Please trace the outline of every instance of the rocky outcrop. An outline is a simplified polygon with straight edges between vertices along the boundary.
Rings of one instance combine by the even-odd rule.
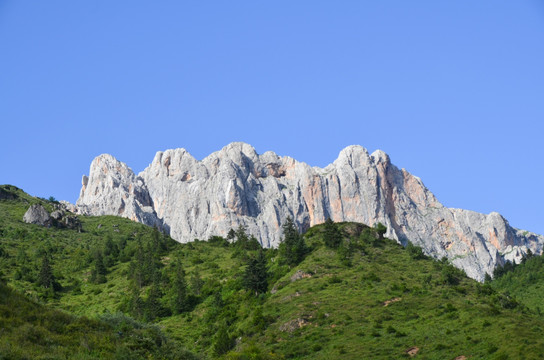
[[[65,212],[62,210],[55,210],[50,214],[51,218],[52,218],[57,221],[61,220],[65,215]]]
[[[59,228],[67,228],[81,231],[81,223],[78,217],[70,212],[63,203],[52,204],[54,209],[50,215],[47,210],[42,205],[38,204],[31,205],[23,217],[23,221],[26,223],[36,224],[49,227],[52,226]]]
[[[495,212],[487,215],[459,209],[450,209],[443,206],[418,178],[392,164],[387,154],[379,150],[371,154],[361,146],[350,146],[341,151],[336,161],[324,168],[313,167],[288,157],[281,157],[270,151],[260,155],[249,144],[233,143],[200,161],[191,156],[185,149],[169,150],[157,153],[152,163],[137,176],[124,164],[109,155],[99,155],[91,165],[89,177],[84,176],[82,190],[76,205],[79,211],[86,214],[100,215],[107,214],[123,216],[146,224],[163,226],[178,241],[185,242],[217,235],[225,236],[230,229],[243,225],[266,246],[277,246],[281,238],[281,226],[288,216],[292,217],[301,231],[323,222],[329,217],[335,221],[350,221],[361,222],[372,226],[380,222],[388,226],[387,236],[405,244],[408,240],[423,248],[426,253],[438,258],[445,256],[475,279],[482,280],[486,272],[491,273],[495,265],[508,260],[518,261],[529,248],[536,254],[541,254],[544,241],[543,236],[512,228],[504,218]]]
[[[50,226],[52,222],[51,218],[49,214],[42,205],[35,204],[30,206],[30,207],[26,212],[23,217],[23,221],[26,223],[35,224],[43,226]]]
[[[117,160],[112,155],[104,154],[94,159],[91,165],[89,177],[83,176],[81,189],[79,198],[76,204],[78,213],[89,215],[116,215],[128,218],[132,220],[153,226],[163,227],[162,222],[156,215],[151,198],[142,178],[136,176],[127,165]]]

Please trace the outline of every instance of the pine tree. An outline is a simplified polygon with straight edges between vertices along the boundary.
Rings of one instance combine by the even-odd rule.
[[[175,276],[172,288],[171,309],[174,314],[178,314],[184,311],[188,310],[188,303],[187,284],[185,280],[185,272],[183,268],[179,259],[178,259],[175,265]]]
[[[130,265],[128,277],[134,281],[139,288],[148,285],[152,282],[155,273],[159,271],[159,266],[160,262],[158,256],[153,251],[150,244],[146,244],[145,249],[140,239],[138,239],[136,252]]]
[[[105,242],[104,247],[103,254],[105,257],[109,257],[115,260],[118,258],[119,254],[119,249],[117,245],[113,242],[112,237],[108,235]]]
[[[130,269],[129,274],[132,278],[136,285],[138,289],[141,289],[145,284],[144,272],[145,262],[144,250],[143,249],[141,239],[137,239],[137,246],[136,253],[130,265]]]
[[[328,217],[324,225],[324,241],[326,246],[332,248],[337,248],[341,244],[342,240],[342,236],[340,231],[335,223]]]
[[[166,250],[166,242],[164,241],[164,237],[162,237],[160,232],[156,224],[153,228],[152,234],[152,238],[153,252],[158,254]]]
[[[103,253],[99,250],[98,249],[95,253],[94,257],[93,268],[91,272],[91,282],[99,284],[101,283],[105,283],[106,281],[106,277],[107,271],[102,254]]]
[[[229,336],[228,331],[226,325],[222,325],[219,329],[216,334],[216,336],[213,347],[213,351],[216,356],[220,356],[227,353],[232,348],[234,344],[233,339]]]
[[[283,235],[284,235],[279,247],[279,252],[281,261],[290,266],[295,266],[301,262],[306,254],[308,250],[303,237],[297,230],[291,217],[288,217],[285,224],[283,226]]]
[[[138,288],[135,286],[132,287],[132,292],[129,303],[129,313],[136,318],[140,319],[142,318],[144,314],[144,310],[145,306],[144,302],[140,296],[140,292]]]
[[[164,315],[164,309],[160,301],[162,297],[163,293],[160,284],[160,277],[158,271],[154,276],[149,292],[148,296],[145,302],[144,321],[151,321],[159,317]]]
[[[236,232],[231,228],[228,233],[227,235],[227,239],[229,242],[233,242],[236,236]]]
[[[267,263],[266,258],[262,249],[260,249],[256,257],[249,257],[243,280],[244,286],[248,289],[254,291],[256,296],[260,293],[266,293],[268,286],[268,278]]]
[[[237,247],[244,249],[247,247],[247,243],[249,242],[249,237],[247,236],[246,229],[244,226],[240,225],[236,231],[235,233],[236,235],[236,243],[235,243]]]
[[[200,273],[198,267],[197,267],[192,274],[190,281],[191,283],[191,288],[194,295],[199,296],[200,296],[202,287],[204,283],[200,275]]]
[[[52,287],[52,286],[54,282],[54,275],[53,275],[49,260],[49,256],[47,254],[43,256],[41,268],[38,277],[38,284],[47,289],[48,288]]]
[[[60,284],[56,280],[53,274],[50,262],[49,255],[45,253],[42,259],[42,264],[38,276],[37,283],[46,289],[51,289],[49,290],[56,291],[61,289]]]

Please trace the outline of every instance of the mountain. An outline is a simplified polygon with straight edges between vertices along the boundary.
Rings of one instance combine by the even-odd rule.
[[[468,276],[481,281],[486,273],[491,274],[496,265],[503,265],[506,260],[518,262],[529,248],[534,254],[542,254],[544,236],[514,228],[498,213],[482,214],[467,210],[447,208],[440,203],[419,178],[392,164],[388,155],[379,150],[371,154],[362,146],[350,146],[341,151],[337,159],[325,168],[313,167],[289,157],[281,157],[272,152],[259,155],[252,146],[240,142],[232,143],[202,160],[197,160],[184,149],[167,150],[156,154],[152,163],[143,171],[137,175],[125,164],[106,154],[98,156],[91,164],[89,175],[83,177],[81,193],[76,205],[78,213],[94,215],[117,215],[150,225],[157,225],[168,231],[173,238],[181,242],[208,238],[213,235],[225,236],[230,229],[242,225],[266,247],[278,246],[281,236],[281,225],[291,216],[301,231],[323,222],[329,217],[335,221],[351,221],[374,225],[380,222],[387,226],[387,237],[395,239],[405,245],[410,242],[423,248],[424,252],[436,258],[446,257],[456,266],[464,270]]]

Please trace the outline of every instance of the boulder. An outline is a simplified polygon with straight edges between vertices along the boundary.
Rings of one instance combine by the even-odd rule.
[[[27,223],[35,224],[45,226],[51,226],[51,218],[49,214],[41,204],[35,204],[30,206],[30,207],[24,215],[22,220]]]

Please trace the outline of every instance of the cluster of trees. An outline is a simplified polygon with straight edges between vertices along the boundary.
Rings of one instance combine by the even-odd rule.
[[[516,268],[519,265],[515,263],[510,261],[506,261],[503,266],[499,265],[494,269],[493,274],[493,278],[496,279],[502,277],[508,273],[513,272]],[[525,263],[534,256],[531,250],[529,248],[527,252],[524,256],[519,264],[523,264]],[[487,281],[491,281],[491,277],[490,276],[486,274],[487,275],[485,280]]]
[[[379,223],[373,228],[362,225],[358,225],[356,231],[360,235],[356,237],[345,235],[340,224],[333,221],[328,217],[323,225],[321,233],[322,235],[324,245],[329,248],[336,250],[336,253],[342,263],[346,266],[351,266],[353,254],[358,250],[363,251],[367,244],[371,244],[374,246],[379,246],[384,238],[387,229],[383,224]]]
[[[309,251],[309,249],[305,242],[302,234],[300,234],[296,228],[292,218],[288,217],[285,224],[283,226],[283,237],[278,250],[281,263],[282,262],[290,267],[296,266],[302,261]]]
[[[36,285],[40,296],[44,298],[54,298],[57,292],[63,289],[54,274],[52,260],[53,259],[52,255],[53,251],[47,242],[35,252],[32,258],[28,256],[26,251],[21,247],[18,249],[17,254],[14,259],[13,259],[18,266],[13,275],[14,280],[24,280]],[[0,257],[8,257],[7,252],[4,252]]]
[[[173,274],[172,279],[163,271],[164,265],[161,259],[168,251],[168,243],[158,230],[154,229],[151,238],[137,239],[136,248],[129,266],[127,276],[131,283],[130,296],[125,302],[123,310],[140,319],[147,321],[152,321],[159,317],[167,316],[173,313],[179,313],[188,308],[187,286],[185,282],[185,273],[179,260],[173,263],[169,272]],[[168,290],[172,293],[168,301],[162,300]],[[143,297],[145,291],[147,296]]]

